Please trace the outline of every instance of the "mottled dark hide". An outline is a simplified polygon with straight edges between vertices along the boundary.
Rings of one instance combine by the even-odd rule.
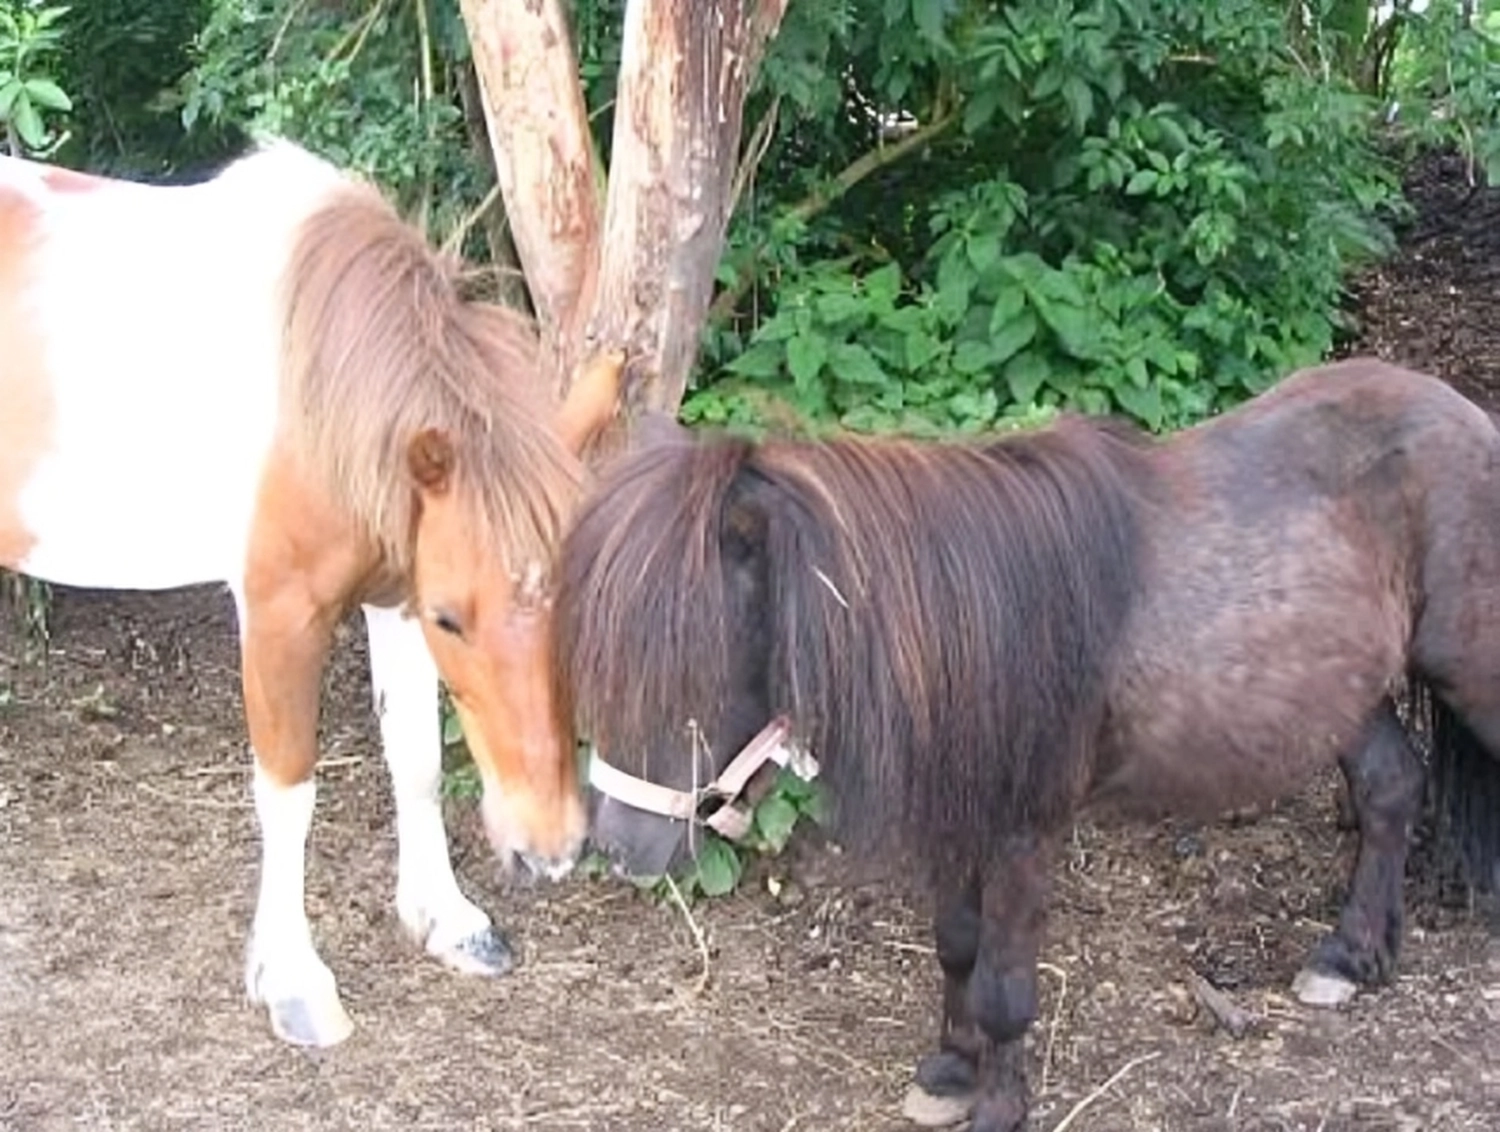
[[[1025,1097],[1014,1045],[1032,1020],[1049,848],[1082,807],[1203,814],[1273,798],[1334,761],[1344,770],[1362,843],[1341,924],[1316,951],[1297,993],[1314,1002],[1390,977],[1399,945],[1405,844],[1421,802],[1423,769],[1393,708],[1393,693],[1407,684],[1431,691],[1436,713],[1434,766],[1478,880],[1493,880],[1500,849],[1500,433],[1485,413],[1436,380],[1365,358],[1298,373],[1240,410],[1157,443],[1105,422],[1070,419],[1046,430],[976,443],[668,441],[623,459],[599,484],[565,543],[557,608],[559,676],[573,692],[583,726],[615,763],[679,789],[709,778],[773,713],[788,713],[825,768],[850,836],[880,842],[902,833],[927,850],[939,890],[938,948],[948,985],[942,1050],[918,1074],[931,1091],[977,1089],[976,1129],[1014,1128]],[[628,869],[633,831],[625,826],[595,832]]]

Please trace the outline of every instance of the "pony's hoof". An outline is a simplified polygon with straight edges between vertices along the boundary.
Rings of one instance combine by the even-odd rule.
[[[912,1123],[924,1127],[945,1127],[958,1124],[967,1119],[973,1110],[977,1097],[974,1092],[950,1095],[939,1095],[930,1093],[919,1084],[912,1084],[905,1096],[902,1107],[903,1116]]]
[[[436,953],[437,957],[449,967],[463,974],[491,977],[506,975],[515,965],[515,957],[512,948],[504,936],[492,927],[487,927],[464,938]]]
[[[306,999],[292,999],[267,1003],[272,1030],[279,1039],[294,1046],[312,1048],[327,1048],[341,1043],[353,1033],[354,1025],[336,995],[317,1001]]]
[[[1292,986],[1293,994],[1305,1005],[1323,1008],[1343,1006],[1354,997],[1358,989],[1354,983],[1339,976],[1304,968],[1295,977]]]

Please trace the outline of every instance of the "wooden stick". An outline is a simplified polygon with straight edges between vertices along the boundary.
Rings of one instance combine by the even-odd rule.
[[[1250,1030],[1255,1019],[1227,995],[1195,972],[1191,980],[1192,988],[1197,999],[1234,1038],[1238,1039]]]
[[[1160,1056],[1160,1050],[1136,1057],[1125,1064],[1103,1083],[1078,1102],[1053,1129],[1052,1132],[1065,1132],[1089,1106],[1099,1099],[1131,1070],[1136,1067]]]

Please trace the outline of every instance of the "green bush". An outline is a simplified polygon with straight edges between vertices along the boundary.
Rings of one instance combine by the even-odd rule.
[[[709,336],[709,362],[684,411],[688,420],[716,423],[761,419],[778,402],[790,416],[865,431],[973,432],[1059,409],[1124,412],[1154,430],[1183,426],[1253,395],[1288,370],[1323,357],[1340,327],[1343,284],[1352,267],[1389,247],[1386,221],[1401,207],[1396,170],[1376,146],[1377,99],[1303,61],[1286,43],[1284,5],[1253,2],[1198,4],[1121,0],[1073,0],[1069,3],[925,4],[918,0],[900,37],[918,44],[902,68],[879,54],[893,39],[870,34],[867,20],[836,21],[818,45],[822,73],[849,74],[886,123],[908,114],[908,131],[952,119],[918,154],[853,183],[842,196],[796,200],[808,179],[781,175],[779,163],[804,160],[804,120],[785,115],[755,202],[736,225],[734,265],[754,274],[732,326]],[[781,97],[820,113],[812,133],[847,135],[828,123],[801,70],[783,64]],[[810,35],[794,30],[775,50],[808,53]],[[1303,31],[1309,50],[1324,50],[1317,27]]]

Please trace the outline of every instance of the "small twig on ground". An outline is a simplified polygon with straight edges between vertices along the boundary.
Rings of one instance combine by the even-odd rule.
[[[331,757],[320,760],[315,764],[315,770],[321,771],[361,765],[365,756],[357,754]]]
[[[162,800],[182,806],[223,810],[236,810],[250,808],[250,803],[246,801],[187,797],[162,790],[146,782],[137,782],[137,787],[144,792]]]
[[[1231,1099],[1225,1118],[1232,1121],[1236,1117],[1239,1101],[1243,1092],[1243,1085],[1237,1085]]]
[[[1048,1090],[1050,1073],[1053,1063],[1053,1053],[1064,1004],[1068,988],[1068,978],[1066,972],[1061,968],[1049,963],[1038,963],[1038,969],[1052,975],[1059,983],[1057,997],[1048,1027],[1043,1056],[1042,1078],[1039,1093],[1046,1094]]]
[[[1254,1024],[1254,1017],[1199,974],[1194,973],[1190,981],[1196,1000],[1212,1014],[1219,1024],[1235,1039],[1243,1037]]]
[[[1135,1058],[1126,1063],[1103,1083],[1079,1101],[1052,1130],[1052,1132],[1063,1132],[1074,1123],[1087,1108],[1099,1099],[1133,1069],[1160,1056],[1160,1051],[1154,1051]]]
[[[676,882],[669,874],[664,879],[667,887],[687,923],[696,943],[700,958],[702,969],[694,993],[699,996],[706,990],[710,977],[710,954],[703,934],[692,914]]]
[[[186,769],[181,773],[188,778],[247,775],[253,770],[250,763],[230,765],[218,764]],[[362,765],[365,756],[357,755],[335,756],[320,760],[314,765],[317,771]]]

